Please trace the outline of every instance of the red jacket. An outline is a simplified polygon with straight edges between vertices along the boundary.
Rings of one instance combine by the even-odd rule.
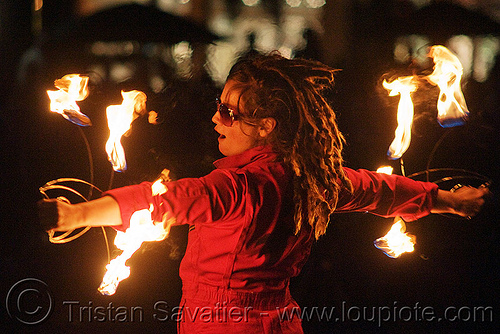
[[[187,178],[167,183],[168,191],[161,195],[152,196],[151,182],[117,189],[105,193],[116,199],[120,207],[123,224],[116,229],[125,230],[134,211],[153,207],[152,218],[160,222],[165,213],[176,218],[176,224],[190,224],[187,249],[180,266],[180,274],[183,284],[183,299],[181,303],[184,318],[193,318],[179,322],[179,333],[209,332],[218,333],[227,331],[234,333],[301,333],[300,318],[284,322],[279,319],[279,312],[291,308],[298,307],[290,295],[288,287],[290,278],[298,274],[309,256],[314,234],[309,224],[304,224],[298,235],[294,235],[292,174],[282,163],[276,160],[277,155],[268,147],[257,147],[236,156],[226,157],[215,162],[216,170],[201,178]],[[383,216],[401,216],[407,220],[413,220],[429,214],[437,195],[437,186],[432,183],[417,182],[400,176],[391,176],[363,170],[356,171],[344,168],[354,187],[353,193],[341,190],[336,212],[364,211]],[[244,321],[221,319],[221,305],[237,307],[237,311],[249,318]],[[205,308],[209,309],[210,320],[197,318]]]
[[[275,161],[276,155],[267,147],[258,147],[236,156],[226,157],[215,162],[216,170],[201,178],[187,178],[167,183],[168,192],[154,197],[151,191],[151,182],[117,189],[105,193],[119,201],[123,224],[118,229],[125,230],[134,211],[154,206],[152,218],[160,222],[164,212],[176,218],[176,224],[191,224],[186,252],[181,264],[180,273],[185,290],[198,283],[249,291],[259,291],[280,290],[287,286],[289,278],[299,273],[309,254],[313,236],[307,223],[297,236],[294,232],[291,174],[282,163]],[[353,193],[343,190],[339,195],[336,212],[368,212],[386,217],[400,215],[406,220],[413,220],[429,214],[437,195],[437,186],[432,183],[419,182],[399,176],[344,168],[354,187]]]

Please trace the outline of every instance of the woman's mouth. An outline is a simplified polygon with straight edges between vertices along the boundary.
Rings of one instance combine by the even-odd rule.
[[[219,135],[218,139],[221,140],[221,139],[225,139],[227,137],[224,135],[219,131],[218,130],[216,126],[214,129]]]

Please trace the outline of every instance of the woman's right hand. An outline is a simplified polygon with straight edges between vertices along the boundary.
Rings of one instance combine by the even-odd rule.
[[[51,231],[49,230],[61,232],[88,226],[94,227],[101,226],[118,226],[122,224],[119,205],[111,196],[103,196],[101,198],[87,202],[83,202],[76,204],[70,204],[60,199],[45,199],[38,202],[38,207],[40,222],[45,231]]]
[[[70,204],[58,199],[45,199],[38,202],[38,212],[41,226],[46,231],[66,231],[75,229],[84,226],[82,213],[79,206]]]

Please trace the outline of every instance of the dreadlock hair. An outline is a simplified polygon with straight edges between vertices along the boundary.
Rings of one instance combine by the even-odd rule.
[[[342,169],[342,150],[345,139],[338,129],[335,113],[323,95],[324,91],[333,87],[335,70],[317,61],[302,59],[286,59],[275,52],[268,55],[255,55],[249,58],[240,59],[231,69],[227,80],[232,80],[240,91],[240,103],[244,107],[240,109],[243,120],[255,124],[262,118],[271,117],[276,120],[275,129],[271,132],[269,142],[285,162],[290,165],[294,175],[293,179],[295,210],[294,216],[295,224],[295,233],[299,232],[305,220],[310,224],[317,239],[326,232],[330,215],[336,208],[339,191],[343,186],[352,192],[352,185]]]

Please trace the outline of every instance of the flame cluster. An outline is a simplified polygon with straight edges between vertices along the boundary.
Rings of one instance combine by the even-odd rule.
[[[400,96],[397,114],[398,125],[395,131],[395,137],[388,150],[387,154],[390,159],[400,159],[409,147],[411,140],[411,134],[414,112],[414,107],[412,95],[418,88],[421,82],[425,80],[440,89],[437,104],[438,115],[437,120],[442,127],[450,127],[464,124],[469,114],[460,85],[463,69],[459,59],[442,45],[431,46],[428,56],[434,60],[433,72],[423,78],[415,75],[400,77],[390,82],[384,80],[382,85],[389,92],[389,96]],[[384,236],[375,240],[374,245],[390,257],[395,258],[406,252],[413,252],[416,237],[407,233],[405,224],[402,218],[396,217],[390,231]],[[392,167],[383,167],[376,171],[380,173],[392,174]]]
[[[110,134],[105,146],[109,161],[115,171],[124,171],[127,167],[124,150],[121,144],[121,138],[123,135],[128,136],[132,121],[146,113],[146,105],[147,97],[145,93],[137,90],[127,91],[121,91],[123,102],[119,105],[111,105],[106,108],[106,112]],[[66,119],[75,124],[81,126],[89,126],[92,124],[88,116],[80,112],[80,108],[76,102],[81,101],[87,98],[89,94],[88,84],[89,77],[78,74],[68,74],[59,79],[55,80],[54,84],[59,90],[55,91],[49,90],[47,91],[50,101],[50,110],[60,114]],[[152,119],[151,114],[149,118],[151,124],[156,124],[156,118]],[[149,113],[156,113],[152,111]]]
[[[151,203],[150,208],[136,211],[131,215],[129,228],[124,232],[118,231],[113,244],[123,252],[106,266],[106,272],[98,290],[105,295],[110,295],[114,294],[120,281],[127,278],[130,274],[130,269],[125,263],[141,246],[144,242],[153,241],[161,241],[167,237],[171,226],[175,218],[167,219],[166,214],[160,222],[152,220],[153,205]],[[114,171],[119,172],[126,170],[127,166],[124,149],[121,143],[121,138],[129,134],[133,121],[146,113],[146,105],[147,97],[145,93],[137,90],[121,91],[122,103],[118,105],[111,105],[106,108],[107,121],[110,134],[105,146],[108,157]],[[58,113],[74,124],[81,126],[91,126],[91,121],[87,116],[80,112],[80,108],[76,102],[84,100],[89,94],[88,86],[89,78],[78,74],[68,74],[53,83],[59,90],[55,91],[47,90],[50,101],[50,110]],[[158,180],[151,185],[152,196],[160,196],[168,190],[166,184],[170,181],[168,170],[164,170]],[[148,121],[153,124],[157,124],[157,114],[151,110]]]
[[[106,272],[98,290],[104,295],[112,295],[116,292],[119,282],[129,277],[131,268],[126,265],[126,261],[139,249],[144,242],[159,241],[164,240],[168,235],[170,230],[170,226],[175,222],[175,218],[167,219],[167,215],[164,215],[162,221],[154,221],[152,218],[153,206],[152,203],[148,209],[139,210],[134,212],[130,219],[130,227],[124,232],[118,231],[113,244],[123,251],[106,266]],[[157,180],[151,185],[152,196],[160,196],[169,190],[166,185],[170,180],[169,171],[165,169]]]
[[[395,221],[388,233],[382,237],[375,240],[374,245],[378,248],[382,250],[388,256],[392,258],[397,258],[402,254],[406,252],[413,252],[416,239],[416,237],[406,232],[406,227],[404,222],[400,217],[396,217]]]
[[[89,93],[88,86],[89,77],[85,76],[81,76],[78,74],[68,74],[59,79],[55,80],[54,85],[58,90],[56,91],[48,90],[47,93],[51,102],[50,103],[50,110],[60,114],[66,119],[75,124],[81,126],[90,126],[92,121],[84,114],[80,112],[80,108],[76,102],[86,99]]]
[[[437,120],[442,127],[450,127],[464,124],[469,114],[461,88],[460,84],[463,71],[463,68],[458,58],[443,46],[437,45],[430,48],[428,56],[432,58],[435,64],[432,73],[424,78],[431,84],[439,87],[440,91],[437,103],[437,107],[438,113]],[[408,148],[411,140],[411,133],[414,111],[414,106],[411,95],[417,90],[421,78],[417,76],[408,76],[404,77],[400,77],[390,82],[384,80],[383,87],[388,90],[390,96],[400,95],[397,117],[398,126],[395,132],[395,137],[388,150],[387,154],[390,159],[397,159],[401,158]]]

